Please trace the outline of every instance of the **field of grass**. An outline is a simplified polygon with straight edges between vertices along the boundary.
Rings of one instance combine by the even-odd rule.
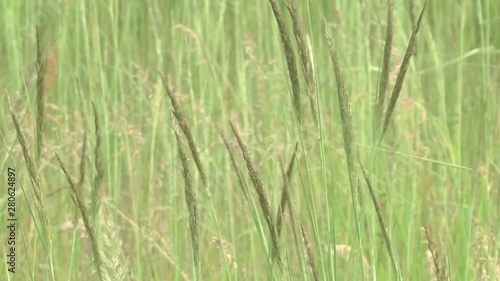
[[[0,2],[0,161],[0,238],[2,249],[0,280],[439,280],[500,280],[500,60],[500,0],[429,1],[313,0],[123,1],[21,0]]]

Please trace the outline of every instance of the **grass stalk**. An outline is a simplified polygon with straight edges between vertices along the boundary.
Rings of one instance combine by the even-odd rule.
[[[244,195],[246,199],[249,199],[250,197],[244,178],[243,174],[239,168],[237,163],[236,156],[234,149],[234,148],[230,143],[220,123],[213,117],[217,130],[222,139],[230,158],[231,164],[236,173],[240,186]]]
[[[394,5],[393,0],[388,0],[386,31],[385,43],[384,47],[382,65],[381,72],[379,78],[379,85],[376,99],[375,112],[375,121],[373,134],[374,138],[374,142],[376,142],[376,138],[379,134],[381,124],[384,110],[385,103],[385,99],[389,77],[389,73],[391,54],[392,49],[393,31],[393,13]]]
[[[440,281],[447,281],[449,280],[446,273],[446,266],[442,264],[437,245],[431,235],[430,230],[426,225],[422,226],[422,231],[425,237],[427,243],[428,251],[427,250],[428,261],[429,273],[435,280]]]
[[[406,73],[410,64],[410,60],[415,51],[415,47],[417,35],[419,31],[421,23],[426,6],[427,2],[425,2],[418,19],[415,28],[412,33],[407,47],[406,52],[399,69],[396,80],[389,102],[385,115],[382,130],[379,139],[378,143],[380,144],[387,129],[393,112],[395,108],[398,99],[401,92]]]
[[[303,260],[303,253],[301,245],[302,240],[297,231],[298,227],[300,226],[296,218],[296,211],[291,197],[289,192],[289,188],[291,177],[291,170],[293,167],[293,163],[295,156],[298,143],[296,147],[289,164],[286,173],[281,160],[280,163],[280,169],[281,173],[284,183],[280,208],[278,211],[278,217],[277,221],[283,220],[285,206],[288,206],[290,222],[290,227],[292,230],[295,248],[300,267],[304,278],[307,276]],[[278,236],[280,235],[280,231],[278,231]],[[280,227],[276,229],[281,229],[281,225]]]
[[[99,279],[100,280],[104,281],[103,262],[94,225],[93,224],[87,207],[85,204],[82,192],[85,174],[85,166],[86,144],[86,133],[84,133],[83,146],[80,161],[79,177],[77,182],[73,179],[64,163],[62,161],[59,155],[56,152],[56,157],[69,185],[71,196],[76,206],[80,212],[88,235],[91,243],[91,248],[94,259],[94,263]]]
[[[198,170],[200,174],[201,179],[205,187],[207,186],[207,180],[205,172],[202,164],[200,158],[193,136],[190,130],[185,117],[173,92],[173,90],[167,80],[160,74],[161,78],[164,88],[167,93],[168,97],[170,98],[171,104],[173,108],[173,113],[186,139],[191,152],[195,163]]]
[[[53,246],[49,222],[46,205],[37,168],[37,164],[33,162],[24,134],[22,131],[19,121],[12,104],[10,97],[8,99],[11,117],[13,121],[17,135],[28,171],[30,180],[33,187],[34,201],[36,212],[39,217],[38,224],[36,224],[37,230],[39,230],[43,245],[49,264],[52,280],[55,280],[53,257]]]
[[[287,30],[285,24],[283,17],[280,11],[276,0],[269,0],[277,24],[287,63],[292,91],[292,101],[295,112],[300,125],[302,121],[301,111],[300,96],[300,88],[299,77],[295,57],[291,40]]]
[[[200,229],[198,213],[198,206],[196,192],[193,186],[191,178],[191,173],[188,161],[185,150],[182,143],[179,133],[174,125],[174,131],[177,143],[177,147],[182,166],[182,173],[184,182],[185,190],[185,199],[188,211],[189,217],[190,232],[192,247],[192,251],[193,261],[195,273],[194,280],[200,280],[201,275],[200,250]]]
[[[299,16],[298,11],[295,0],[286,0],[286,6],[289,12],[292,21],[293,29],[297,45],[303,72],[305,79],[306,89],[309,100],[311,111],[315,124],[318,125],[318,116],[315,99],[316,99],[316,86],[314,74],[313,62],[311,56],[311,51],[309,48],[303,26]]]
[[[286,206],[290,204],[290,199],[291,201],[289,190],[289,185],[293,171],[294,164],[295,162],[298,145],[298,143],[296,143],[292,156],[289,162],[285,176],[283,179],[284,181],[282,189],[282,193],[281,197],[280,204],[276,218],[276,229],[278,237],[279,238],[281,232],[283,216],[286,209]]]
[[[329,50],[332,63],[334,68],[337,90],[337,95],[339,103],[339,108],[341,117],[344,145],[344,149],[346,156],[353,210],[355,219],[357,236],[360,249],[362,249],[361,225],[358,210],[359,201],[358,196],[359,187],[358,178],[354,162],[357,158],[357,154],[354,146],[355,142],[354,125],[349,93],[345,87],[344,75],[340,65],[338,53],[333,37],[325,19],[323,17],[323,31]],[[364,280],[364,269],[361,267],[362,280]],[[359,251],[360,255],[361,260],[361,251]]]
[[[306,247],[306,251],[309,265],[311,269],[313,276],[313,280],[317,281],[321,280],[316,259],[315,256],[309,237],[303,225],[301,223],[300,227],[304,243]]]
[[[257,227],[260,238],[264,241],[265,237],[259,218],[258,214],[258,210],[248,189],[246,181],[245,181],[243,173],[239,167],[236,158],[236,154],[233,145],[229,141],[220,123],[213,117],[217,130],[222,139],[230,158],[231,165],[235,172],[237,176],[240,187],[244,196],[250,207],[252,216]]]
[[[119,281],[132,280],[130,269],[130,262],[124,253],[124,245],[123,241],[118,234],[118,228],[114,222],[114,218],[110,212],[105,212],[103,217],[106,227],[103,228],[103,250],[101,254],[103,259],[103,279],[106,281]]]
[[[289,206],[290,216],[293,217],[292,213],[291,206],[291,199],[289,191],[289,185],[293,171],[294,161],[295,163],[297,149],[298,147],[298,143],[296,143],[293,153],[288,165],[286,173],[283,178],[283,184],[281,198],[276,217],[276,231],[278,239],[280,238],[281,231],[282,227],[283,219],[287,204]],[[296,220],[292,217],[292,222]],[[273,251],[273,255],[277,254]],[[280,163],[281,165],[281,160]]]
[[[91,204],[92,218],[96,224],[98,215],[101,201],[100,198],[100,193],[102,186],[102,180],[104,176],[104,170],[102,162],[103,162],[101,152],[101,135],[99,121],[99,117],[94,103],[92,103],[93,113],[94,117],[95,133],[96,143],[94,149],[94,164],[95,174],[93,178],[93,183],[91,191]]]
[[[384,239],[390,258],[393,268],[398,280],[402,280],[402,278],[399,266],[396,260],[392,245],[384,218],[379,204],[375,195],[375,193],[370,180],[366,173],[366,172],[362,164],[360,162],[362,172],[368,188],[370,196],[374,205],[378,220],[383,233]]]
[[[409,0],[409,10],[410,18],[412,29],[413,31],[416,27],[417,21],[417,19],[415,11],[416,10],[415,5],[415,0]],[[418,54],[417,47],[415,47],[414,56],[415,57],[417,57]],[[417,46],[418,41],[416,38],[415,42],[415,46]]]
[[[42,151],[43,139],[44,113],[45,102],[44,85],[45,75],[46,71],[46,67],[45,62],[43,56],[43,51],[41,45],[42,44],[40,36],[40,28],[37,24],[36,29],[36,49],[37,53],[36,58],[36,65],[37,81],[36,86],[37,90],[36,99],[36,104],[37,108],[36,115],[35,138],[36,138],[35,155],[35,160],[38,166],[40,165],[40,159]]]
[[[232,122],[230,124],[234,134],[235,135],[241,150],[246,163],[250,178],[253,184],[258,195],[260,205],[265,219],[269,229],[272,241],[273,247],[273,252],[275,253],[277,262],[280,269],[282,269],[282,264],[280,255],[279,242],[275,224],[272,216],[270,204],[265,193],[263,182],[259,174],[256,169],[247,147],[244,143],[236,127],[235,127]]]

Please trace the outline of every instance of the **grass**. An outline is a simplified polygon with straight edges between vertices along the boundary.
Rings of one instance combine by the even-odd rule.
[[[54,0],[30,5],[25,1],[5,1],[0,4],[2,66],[0,88],[5,94],[0,97],[0,170],[5,176],[9,167],[16,169],[16,274],[0,269],[0,280],[500,280],[499,209],[500,191],[500,119],[498,90],[500,86],[500,37],[496,31],[500,2],[468,0],[459,3],[432,1],[296,1],[292,0],[234,1],[128,2],[112,0],[97,3]],[[0,196],[0,221],[7,223],[7,188]],[[5,246],[9,235],[3,223],[0,238]]]

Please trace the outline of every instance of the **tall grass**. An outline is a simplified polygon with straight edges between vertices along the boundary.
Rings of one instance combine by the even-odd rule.
[[[200,258],[199,223],[197,200],[196,192],[195,192],[191,178],[191,174],[189,165],[188,161],[179,133],[175,131],[178,149],[179,156],[181,160],[182,166],[182,171],[185,184],[185,199],[189,214],[189,220],[191,241],[192,245],[193,260],[195,271],[194,280],[200,280]]]
[[[128,2],[111,0],[98,3],[66,1],[2,1],[0,7],[0,48],[2,52],[0,76],[0,125],[2,173],[10,166],[17,170],[16,212],[18,219],[15,275],[1,269],[0,280],[461,280],[500,280],[498,241],[494,239],[500,234],[498,205],[500,180],[500,117],[498,105],[500,37],[495,31],[499,1],[381,1],[228,1]],[[1,214],[5,215],[7,200],[0,195]],[[280,163],[285,154],[289,162]]]
[[[280,249],[277,229],[271,211],[271,207],[268,198],[264,189],[264,185],[260,175],[259,174],[252,159],[251,159],[249,151],[247,147],[243,141],[241,135],[238,130],[232,122],[231,127],[236,138],[246,164],[249,175],[252,182],[256,191],[261,209],[270,232],[273,249],[279,267],[282,268],[282,262],[280,254]]]
[[[86,135],[84,135],[80,164],[79,174],[77,182],[74,180],[58,154],[56,156],[62,170],[70,187],[71,193],[71,197],[81,214],[87,234],[88,233],[91,244],[91,248],[97,274],[100,280],[104,280],[102,254],[99,248],[97,234],[95,228],[95,224],[92,224],[91,215],[84,201],[83,192],[83,186],[85,175],[86,140]]]

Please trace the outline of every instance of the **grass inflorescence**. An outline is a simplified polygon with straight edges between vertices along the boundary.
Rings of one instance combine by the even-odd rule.
[[[266,222],[270,233],[273,247],[273,251],[275,254],[277,263],[280,268],[282,268],[282,259],[281,261],[279,242],[277,230],[271,211],[271,207],[268,198],[264,189],[264,184],[254,164],[249,151],[247,147],[244,143],[239,132],[233,123],[230,123],[231,127],[236,138],[246,164],[249,175],[256,192],[258,196],[259,203]]]

